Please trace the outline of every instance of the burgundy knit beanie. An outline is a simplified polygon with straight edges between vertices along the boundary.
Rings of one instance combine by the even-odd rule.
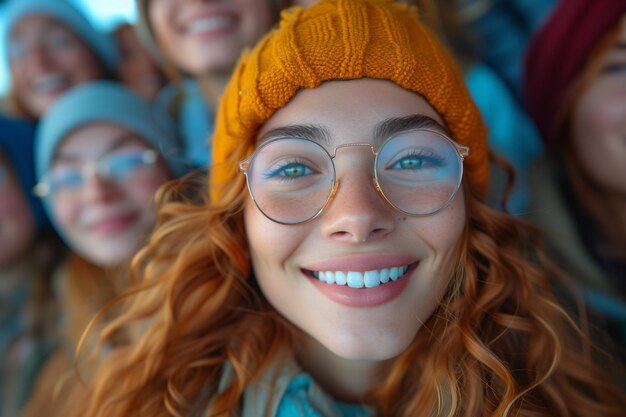
[[[626,0],[560,0],[555,10],[531,41],[527,53],[524,72],[524,90],[527,109],[537,126],[548,150],[555,151],[561,143],[558,134],[560,114],[566,105],[566,101],[577,79],[585,67],[586,61],[598,41],[617,24],[626,12]]]

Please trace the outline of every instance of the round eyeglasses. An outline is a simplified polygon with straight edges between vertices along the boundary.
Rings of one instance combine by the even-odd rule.
[[[289,225],[304,223],[318,216],[333,197],[339,188],[334,161],[338,150],[347,148],[368,147],[375,157],[373,184],[386,202],[401,213],[412,216],[425,216],[434,214],[446,207],[453,199],[459,188],[463,173],[463,158],[469,154],[469,147],[458,144],[444,134],[428,129],[416,129],[398,133],[385,140],[377,152],[370,143],[354,143],[338,145],[331,153],[319,143],[310,139],[289,137],[274,139],[264,143],[248,158],[240,162],[239,169],[245,174],[248,190],[258,209],[268,218],[277,223]]]
[[[44,175],[41,180],[33,189],[34,194],[39,197],[46,197],[53,193],[60,195],[68,195],[81,192],[88,177],[97,174],[100,178],[119,183],[130,179],[142,169],[155,164],[158,160],[158,155],[156,151],[151,149],[129,151],[107,154],[97,160],[77,166],[54,168]]]

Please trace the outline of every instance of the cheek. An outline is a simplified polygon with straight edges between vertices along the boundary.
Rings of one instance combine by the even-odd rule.
[[[270,1],[266,0],[251,1],[242,1],[239,7],[242,18],[242,30],[243,40],[246,45],[253,45],[261,36],[267,32],[273,23],[272,8]]]
[[[587,174],[599,184],[603,186],[623,188],[626,171],[626,101],[626,91],[624,87],[605,85],[607,86],[596,86],[590,90],[582,97],[573,114],[572,123],[572,141],[574,152]]]
[[[79,201],[71,198],[53,198],[51,205],[53,217],[56,222],[61,229],[68,231],[76,227],[81,213],[81,205]]]
[[[14,219],[20,218],[22,213],[30,211],[27,204],[18,187],[10,185],[4,189],[0,188],[0,217]]]
[[[168,10],[170,9],[163,0],[152,1],[148,10],[149,20],[151,24],[153,36],[159,45],[168,52],[172,51],[171,47],[175,42],[177,35],[174,25],[174,16],[175,10]]]
[[[574,135],[580,137],[592,137],[600,139],[608,133],[621,127],[626,126],[626,89],[622,88],[612,88],[608,85],[594,87],[582,97],[574,112],[573,123]]]
[[[308,233],[306,227],[302,226],[286,226],[275,223],[266,218],[257,208],[249,198],[244,207],[244,222],[254,270],[257,277],[261,282],[267,276],[272,277],[276,271],[281,270],[291,254],[298,248]]]
[[[24,65],[16,63],[11,63],[9,68],[11,76],[11,89],[17,94],[21,94],[25,90],[27,83],[27,72]]]
[[[95,56],[84,47],[78,46],[58,54],[57,59],[58,67],[73,75],[73,76],[76,81],[86,81],[103,77],[104,76],[104,72]]]
[[[426,244],[435,255],[433,259],[437,262],[444,262],[450,260],[457,250],[461,240],[466,221],[466,214],[463,191],[461,188],[458,193],[450,205],[440,212],[432,216],[428,216],[420,218],[409,218],[404,222],[416,236]]]

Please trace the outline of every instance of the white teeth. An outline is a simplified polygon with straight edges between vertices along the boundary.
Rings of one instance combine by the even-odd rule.
[[[390,271],[390,279],[393,281],[397,280],[397,279],[399,275],[398,267],[392,267]]]
[[[380,283],[380,274],[377,270],[374,270],[370,271],[366,271],[364,274],[364,283],[365,287],[370,288],[377,287]]]
[[[381,270],[380,275],[380,282],[383,283],[383,284],[388,282],[390,278],[390,273],[389,269],[385,268]]]
[[[390,281],[395,281],[400,277],[404,275],[410,266],[408,265],[398,267],[384,268],[380,270],[371,270],[363,272],[355,271],[312,271],[313,276],[323,282],[329,284],[346,285],[352,288],[373,288]]]
[[[361,288],[364,286],[363,275],[361,272],[349,271],[347,274],[347,285],[352,288]]]
[[[225,15],[219,15],[221,16],[216,16],[199,19],[192,22],[187,25],[187,33],[195,33],[204,32],[223,29],[232,26],[233,22],[232,17]]]
[[[336,271],[334,275],[335,275],[335,281],[337,285],[346,285],[347,283],[347,278],[346,274],[342,271]]]

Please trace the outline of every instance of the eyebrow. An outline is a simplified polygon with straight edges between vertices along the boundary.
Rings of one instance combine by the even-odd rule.
[[[101,158],[105,155],[121,147],[134,140],[138,140],[137,136],[131,133],[121,135],[114,139],[112,143],[100,152],[99,156],[94,160],[97,160]],[[53,163],[60,162],[79,162],[83,160],[76,155],[69,154],[65,154],[57,151],[53,159]]]
[[[292,125],[281,127],[268,131],[260,138],[259,143],[261,143],[270,139],[279,138],[302,138],[311,140],[325,144],[329,144],[331,136],[328,130],[324,126],[311,124],[305,124],[303,125]]]
[[[406,116],[388,118],[376,124],[374,128],[373,136],[377,141],[381,142],[393,135],[405,131],[415,129],[432,129],[447,136],[451,136],[449,130],[444,126],[432,118],[428,116],[420,114],[414,114]],[[308,124],[301,125],[292,125],[280,127],[266,132],[259,140],[259,144],[271,139],[280,138],[303,138],[315,141],[325,145],[329,144],[332,136],[327,128],[322,125]]]
[[[409,116],[389,118],[377,124],[374,130],[374,135],[375,139],[382,141],[398,133],[409,130],[418,129],[431,129],[447,136],[451,136],[447,128],[432,118],[428,116],[420,114],[407,115]]]

